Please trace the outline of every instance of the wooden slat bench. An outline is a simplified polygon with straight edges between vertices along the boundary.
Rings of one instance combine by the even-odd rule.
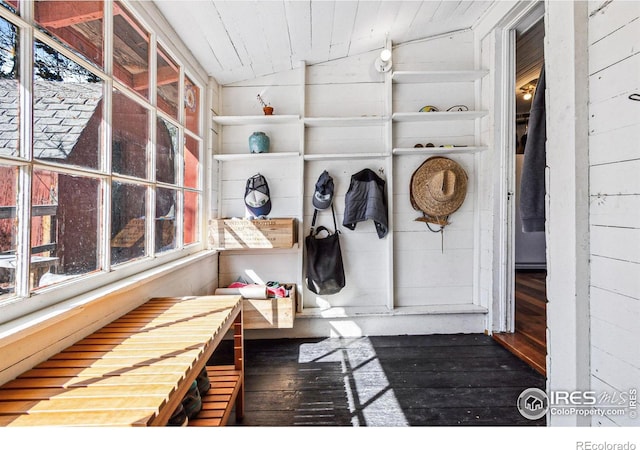
[[[207,367],[212,387],[204,398],[202,411],[189,425],[218,426],[226,424],[234,407],[237,420],[241,420],[244,410],[244,373],[242,303],[240,296],[156,297],[0,387],[0,426],[73,426],[164,426],[227,332],[234,329],[234,365]]]

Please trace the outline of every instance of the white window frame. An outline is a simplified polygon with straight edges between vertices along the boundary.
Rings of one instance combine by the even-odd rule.
[[[0,17],[18,26],[20,38],[20,143],[21,157],[0,157],[0,164],[16,165],[20,168],[19,177],[18,219],[20,224],[16,245],[17,263],[15,282],[15,296],[0,300],[0,324],[22,317],[40,309],[60,303],[105,286],[183,259],[189,262],[194,254],[206,249],[205,235],[206,209],[205,149],[206,131],[204,125],[206,78],[188,52],[175,51],[175,36],[165,36],[158,24],[164,19],[149,12],[146,6],[125,0],[119,1],[128,11],[150,34],[150,88],[148,101],[143,100],[112,76],[113,60],[113,7],[112,0],[105,0],[105,13],[103,19],[105,63],[102,71],[38,29],[33,19],[33,1],[20,2],[20,16],[15,15],[4,7],[0,7]],[[29,284],[31,185],[31,174],[34,168],[48,169],[73,174],[98,178],[102,185],[102,205],[98,250],[100,271],[83,275],[77,278],[31,292]],[[32,103],[31,90],[33,79],[33,46],[36,39],[42,42],[103,79],[103,124],[101,133],[100,166],[97,170],[33,160]],[[149,129],[147,176],[146,180],[111,174],[111,142],[111,98],[114,87],[149,110]],[[114,180],[132,181],[147,188],[147,244],[145,257],[111,266],[110,255],[111,185]],[[178,122],[157,107],[156,82],[156,61],[158,44],[180,67],[179,99],[183,99],[185,76],[199,88],[199,135],[186,129],[183,103],[178,106]],[[179,170],[176,176],[176,184],[157,183],[155,179],[156,118],[162,118],[179,128],[178,147]],[[176,208],[176,248],[156,255],[154,242],[155,226],[155,187],[176,189],[179,193]],[[184,139],[187,134],[198,142],[200,158],[198,188],[184,187],[183,164]],[[195,243],[183,245],[183,192],[196,192],[199,196],[197,232]]]

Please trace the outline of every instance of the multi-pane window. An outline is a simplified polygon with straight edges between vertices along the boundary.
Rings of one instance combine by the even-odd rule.
[[[32,3],[0,0],[0,302],[29,295],[48,286],[107,271],[125,263],[150,261],[152,266],[157,257],[201,243],[202,171],[201,88],[187,76],[178,59],[156,41],[160,39],[120,1],[101,0],[67,1],[38,0]],[[33,18],[33,25],[17,17],[21,14]],[[30,55],[31,61],[20,61],[20,55]]]

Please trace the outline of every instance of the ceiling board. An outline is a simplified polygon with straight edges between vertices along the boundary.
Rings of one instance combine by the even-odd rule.
[[[524,100],[520,88],[538,79],[544,60],[544,41],[545,29],[543,19],[539,21],[522,33],[516,33],[516,111],[518,113],[524,113],[528,112],[531,106],[531,100]]]
[[[335,2],[315,2],[311,4],[311,38],[313,59],[326,60],[330,59],[330,53],[332,37],[332,28],[334,20]]]
[[[315,64],[383,48],[387,36],[395,45],[448,32],[472,28],[495,1],[455,0],[400,1],[394,0],[204,0],[154,0],[155,5],[209,75],[214,77],[223,85],[289,69],[300,61]]]
[[[347,56],[349,53],[350,41],[352,30],[356,17],[358,6],[357,2],[349,1],[343,2],[334,2],[335,6],[334,19],[332,26],[332,36],[330,45],[329,60],[341,58]],[[312,62],[311,58],[306,61]]]

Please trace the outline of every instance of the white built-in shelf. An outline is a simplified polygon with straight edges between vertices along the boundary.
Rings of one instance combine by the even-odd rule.
[[[433,111],[431,112],[397,112],[392,115],[392,120],[395,122],[411,122],[434,121],[461,120],[468,120],[480,118],[485,116],[489,113],[486,111]]]
[[[459,154],[476,153],[484,151],[489,148],[485,146],[467,146],[461,147],[458,146],[454,147],[433,147],[411,148],[393,148],[393,155],[420,155],[453,154]]]
[[[485,70],[447,70],[443,71],[397,71],[392,74],[392,81],[396,83],[435,83],[458,82],[470,82],[480,79],[488,74],[489,72]]]
[[[388,121],[388,117],[378,116],[356,116],[352,117],[306,117],[304,120],[305,126],[310,127],[343,127],[366,126],[371,126],[380,125]]]
[[[356,153],[350,152],[352,153],[326,154],[304,154],[304,161],[330,160],[349,159],[351,160],[358,159],[378,159],[387,157],[390,154],[386,153]]]
[[[345,307],[317,308],[305,308],[300,312],[295,315],[299,318],[311,318],[315,317],[330,318],[343,318],[356,317],[381,316],[431,315],[448,314],[487,314],[488,308],[472,304],[449,304],[447,305],[433,305],[406,307],[397,307],[390,309],[383,306],[357,307]]]
[[[214,115],[212,118],[213,122],[222,125],[243,125],[266,124],[290,124],[298,122],[300,119],[300,115],[259,115],[237,116],[218,116]]]
[[[253,153],[231,154],[218,154],[214,155],[214,159],[220,161],[254,160],[268,159],[279,158],[285,158],[298,157],[300,153],[296,152],[269,152],[265,153]]]

